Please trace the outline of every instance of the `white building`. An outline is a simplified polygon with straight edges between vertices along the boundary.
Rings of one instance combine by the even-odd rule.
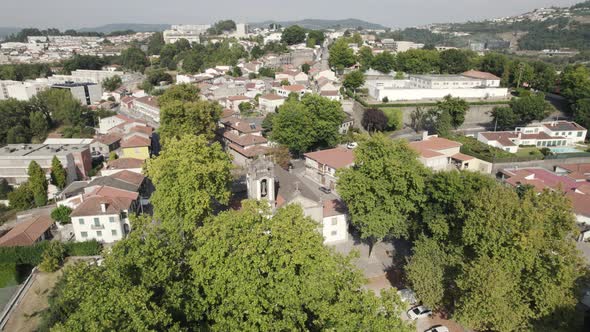
[[[211,26],[209,25],[172,25],[171,29],[163,31],[163,37],[166,44],[174,43],[181,39],[185,39],[192,43],[200,43],[200,39],[201,35],[204,35]]]
[[[393,41],[392,46],[393,51],[396,52],[404,52],[413,49],[420,49],[424,47],[424,44],[411,42],[412,41]]]
[[[276,94],[267,94],[259,97],[259,109],[265,113],[273,113],[279,107],[284,104],[285,100],[285,98]]]
[[[365,86],[368,90],[370,96],[376,100],[403,101],[426,100],[438,100],[443,98],[448,95],[466,99],[504,99],[508,97],[508,88],[500,88],[500,78],[488,73],[471,71],[458,75],[410,75],[408,79],[397,80],[392,77],[367,80]]]
[[[47,83],[41,80],[36,81],[32,80],[22,82],[18,81],[2,80],[0,82],[0,100],[4,100],[9,98],[13,98],[24,101],[28,100],[44,89],[48,88]]]
[[[150,119],[156,122],[160,122],[160,109],[156,97],[149,96],[146,96],[135,99],[133,103],[135,111],[139,113],[145,118]]]
[[[492,172],[492,164],[471,156],[460,153],[461,143],[436,136],[427,136],[426,131],[422,140],[408,143],[410,147],[419,154],[419,161],[425,166],[435,171],[454,170],[464,170],[475,171],[488,174]]]
[[[518,127],[513,131],[485,132],[479,133],[477,139],[481,142],[498,148],[511,153],[517,153],[520,146],[535,146],[539,148],[547,147],[550,148],[556,148],[568,146],[573,146],[577,143],[584,143],[587,133],[587,129],[574,122],[562,121],[554,121],[531,125],[526,127]]]
[[[88,106],[93,104],[101,100],[102,96],[102,85],[95,83],[61,83],[59,84],[53,84],[50,88],[57,89],[62,89],[69,90],[73,97],[78,100],[84,105]]]

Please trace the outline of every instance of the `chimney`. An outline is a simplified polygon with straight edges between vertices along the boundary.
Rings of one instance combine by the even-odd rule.
[[[102,213],[106,213],[107,208],[107,204],[106,203],[102,203],[100,204],[101,206],[101,211]]]

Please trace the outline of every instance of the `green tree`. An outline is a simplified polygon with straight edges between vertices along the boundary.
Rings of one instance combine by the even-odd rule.
[[[512,130],[517,124],[519,120],[517,115],[514,112],[511,107],[499,106],[494,108],[492,112],[492,116],[494,123],[494,128],[501,130]]]
[[[573,107],[575,121],[581,125],[586,128],[590,128],[590,98],[583,99],[579,99]]]
[[[203,69],[204,65],[204,60],[202,54],[194,50],[189,52],[184,56],[182,64],[182,68],[185,72],[193,74],[199,72]]]
[[[35,161],[31,161],[28,168],[28,176],[29,188],[33,194],[36,207],[46,206],[48,197],[47,196],[48,184],[45,173],[38,163]]]
[[[118,159],[118,156],[116,152],[115,151],[111,151],[109,154],[108,160],[111,161]]]
[[[436,133],[440,136],[445,137],[446,137],[450,136],[452,132],[453,126],[452,122],[453,122],[452,116],[450,114],[447,110],[444,110],[439,113],[438,114],[435,124],[434,123]]]
[[[253,59],[258,59],[262,57],[265,53],[263,49],[258,45],[256,45],[251,49],[250,54]]]
[[[427,172],[417,159],[416,153],[403,141],[393,141],[381,134],[376,134],[370,138],[362,140],[355,152],[355,165],[350,168],[339,170],[338,192],[348,207],[352,225],[359,230],[361,237],[374,243],[388,236],[396,238],[408,238],[411,226],[411,215],[417,213],[420,205],[425,199],[423,192],[424,188],[424,182]]]
[[[302,72],[306,73],[304,74],[309,74],[309,72],[311,68],[311,66],[307,63],[303,63],[305,64],[302,64],[301,68]]]
[[[122,85],[122,80],[120,76],[118,75],[114,75],[114,76],[106,78],[102,81],[102,85],[105,90],[111,92],[117,89],[118,88]]]
[[[389,51],[385,51],[381,53],[374,56],[371,63],[371,68],[387,74],[391,72],[395,67],[396,62],[395,57],[392,53],[387,52]]]
[[[352,49],[348,46],[348,42],[343,38],[338,38],[330,48],[329,59],[328,59],[330,67],[331,67],[338,71],[342,71],[344,69],[350,67],[356,63],[356,58]]]
[[[44,251],[43,254],[42,260],[39,266],[40,270],[44,272],[53,272],[57,271],[63,262],[66,253],[64,245],[59,241],[51,241]]]
[[[313,145],[315,141],[315,135],[313,124],[313,114],[302,104],[295,100],[289,100],[279,108],[279,112],[272,117],[272,130],[271,139],[279,143],[288,146],[293,153],[299,154],[308,151]]]
[[[70,215],[72,211],[72,209],[66,206],[58,206],[58,207],[52,210],[51,213],[51,218],[56,221],[60,222],[62,224],[67,224],[71,223]]]
[[[468,103],[463,99],[459,98],[455,98],[450,95],[446,95],[442,101],[438,101],[436,105],[438,112],[442,113],[446,112],[450,115],[451,119],[451,125],[455,128],[457,128],[463,124],[465,119],[465,115],[469,109]]]
[[[284,29],[281,38],[281,42],[288,44],[286,45],[290,45],[299,44],[305,42],[306,38],[306,34],[305,30],[301,27],[297,25],[293,25]]]
[[[308,45],[310,44],[312,47],[316,45],[321,45],[324,43],[325,39],[325,35],[323,31],[317,30],[310,30],[307,35]],[[314,41],[312,43],[309,42]]]
[[[130,70],[143,73],[146,67],[149,66],[149,62],[144,52],[140,48],[136,47],[131,47],[126,49],[121,52],[121,62],[122,66]]]
[[[440,72],[440,53],[435,50],[430,50],[414,49],[399,53],[396,56],[396,71],[400,71],[412,74],[423,74]]]
[[[359,88],[364,85],[365,81],[365,77],[362,71],[358,70],[357,71],[353,71],[345,75],[344,79],[343,84],[344,87],[350,90],[355,91]]]
[[[372,67],[373,60],[374,56],[371,48],[367,46],[362,46],[359,50],[357,55],[359,64],[360,64],[362,72],[363,71],[365,71]]]
[[[189,41],[185,38],[179,38],[174,44],[179,53],[190,50],[191,49],[191,45]]]
[[[389,130],[399,130],[403,128],[403,115],[401,110],[399,109],[389,108],[385,108],[384,107],[383,112],[387,118],[388,119],[387,126]]]
[[[449,258],[445,252],[434,239],[421,238],[415,243],[413,255],[406,268],[408,279],[412,281],[412,285],[413,289],[419,297],[423,304],[435,310],[443,308],[444,290],[444,285],[443,281],[446,274],[446,263]]]
[[[479,63],[479,70],[491,73],[499,77],[502,77],[507,69],[508,65],[508,60],[506,56],[502,54],[496,53],[487,53],[482,57],[480,58]]]
[[[211,216],[215,204],[228,204],[230,196],[229,185],[231,177],[232,164],[230,158],[223,150],[219,143],[210,144],[209,139],[204,136],[184,135],[178,139],[174,137],[168,140],[159,156],[147,161],[147,175],[152,181],[156,189],[150,200],[154,207],[154,212],[156,217],[172,227],[187,231],[195,227],[206,218]]]
[[[565,68],[561,75],[560,83],[561,85],[561,94],[571,102],[569,103],[576,103],[580,99],[590,98],[590,72],[584,65],[577,65],[575,66],[569,66]]]
[[[38,140],[36,141],[42,142],[46,138],[49,129],[49,125],[45,116],[42,112],[31,112],[29,118],[31,132],[32,136]]]
[[[13,191],[12,187],[11,187],[6,179],[2,178],[0,178],[0,199],[4,200],[8,198],[8,194]]]
[[[67,183],[67,176],[66,172],[58,158],[55,155],[52,160],[51,173],[51,182],[60,189],[66,188],[65,187]]]
[[[468,55],[467,51],[456,49],[450,49],[444,51],[440,53],[440,69],[441,73],[456,74],[464,72],[471,68],[471,51]]]
[[[177,62],[175,58],[179,52],[175,44],[167,44],[161,48],[160,53],[159,61],[161,67],[166,68],[170,70],[176,70]],[[189,59],[188,68],[182,68],[188,71],[195,69],[191,67],[192,63],[191,62],[195,59]],[[187,57],[192,58],[194,50],[193,52],[188,52]]]
[[[155,32],[148,40],[148,45],[147,54],[150,55],[159,55],[162,48],[164,47],[165,43],[162,32]]]
[[[28,182],[20,184],[20,186],[8,193],[9,206],[17,210],[25,210],[31,208],[35,205],[35,199],[32,191]]]
[[[162,141],[165,144],[167,140],[174,137],[178,138],[186,134],[199,135],[203,135],[208,139],[212,139],[215,133],[221,112],[221,106],[217,103],[200,100],[197,89],[187,85],[177,85],[167,90],[160,98],[159,102],[161,106],[160,126],[159,131]]]
[[[240,112],[246,113],[252,111],[253,109],[252,103],[248,102],[243,102],[238,105]]]
[[[513,98],[510,104],[514,113],[517,117],[520,124],[527,124],[535,120],[539,121],[545,119],[551,112],[554,108],[549,102],[545,100],[545,95],[542,93],[537,93],[518,98]]]
[[[273,120],[276,114],[277,113],[268,113],[262,122],[261,126],[264,132],[263,132],[265,136],[269,133],[272,132],[273,126]]]

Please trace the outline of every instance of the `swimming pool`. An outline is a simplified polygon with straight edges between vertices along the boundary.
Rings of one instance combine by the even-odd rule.
[[[551,147],[550,150],[554,153],[560,154],[567,153],[575,153],[584,152],[572,147]]]

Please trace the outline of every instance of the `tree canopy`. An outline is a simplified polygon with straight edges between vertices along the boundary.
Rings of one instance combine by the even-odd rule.
[[[28,168],[28,179],[29,187],[32,193],[34,198],[34,202],[37,207],[46,206],[48,198],[47,196],[48,184],[45,173],[38,163],[35,161],[31,161]]]
[[[122,80],[120,76],[118,75],[114,75],[114,76],[107,78],[106,78],[102,81],[102,85],[105,90],[111,92],[115,90],[121,86],[122,84]]]
[[[281,36],[281,42],[288,44],[286,45],[290,45],[299,44],[305,42],[306,38],[306,34],[305,30],[301,27],[297,25],[293,25],[284,29]]]
[[[51,167],[51,174],[50,172],[51,179],[51,183],[58,187],[60,189],[66,188],[65,187],[67,183],[67,174],[63,166],[59,160],[55,155],[52,160]]]
[[[344,69],[350,67],[356,63],[356,58],[352,49],[348,46],[348,42],[343,38],[338,38],[330,48],[329,52],[329,63],[330,67],[334,68],[339,71]]]

